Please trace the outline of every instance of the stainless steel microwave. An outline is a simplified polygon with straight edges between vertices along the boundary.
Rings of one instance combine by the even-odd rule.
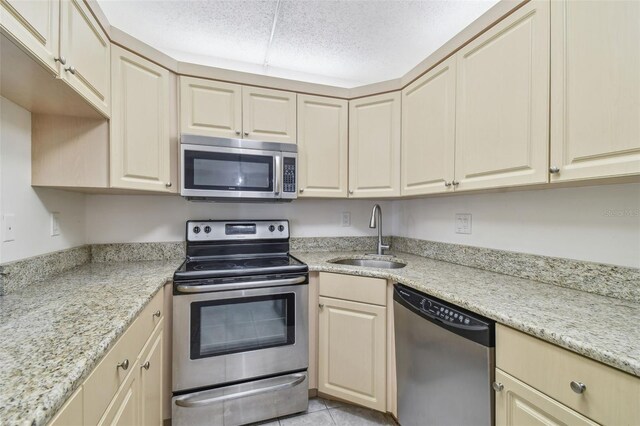
[[[181,138],[181,195],[193,200],[232,201],[250,200],[255,201],[290,201],[297,198],[297,148],[296,144],[266,142],[249,140],[211,137],[183,134]]]

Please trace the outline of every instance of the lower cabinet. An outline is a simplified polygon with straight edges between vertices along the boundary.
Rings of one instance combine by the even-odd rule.
[[[387,326],[386,295],[386,280],[367,278],[320,273],[318,368],[318,391],[323,394],[334,397],[383,412],[387,411]],[[372,285],[371,292],[364,292],[362,300],[366,299],[379,290],[383,296],[382,305],[330,297],[326,295],[347,297],[358,300],[358,285]],[[344,292],[345,287],[338,284],[349,285],[350,280],[356,285],[350,288],[357,290],[349,294]]]
[[[164,365],[163,339],[164,333],[164,292],[161,290],[144,309],[103,358],[81,386],[56,415],[50,424],[55,426],[76,425],[161,425],[163,420],[164,377],[163,373]]]

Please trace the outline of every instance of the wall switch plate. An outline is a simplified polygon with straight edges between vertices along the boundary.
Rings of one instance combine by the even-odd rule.
[[[60,235],[60,226],[59,219],[60,213],[58,212],[52,212],[50,216],[51,218],[51,236],[56,236]]]
[[[4,214],[2,220],[2,233],[4,242],[15,241],[15,214]]]
[[[342,212],[341,226],[344,227],[350,227],[351,225],[351,213],[349,212]]]
[[[472,234],[472,214],[455,214],[455,232],[459,234]]]

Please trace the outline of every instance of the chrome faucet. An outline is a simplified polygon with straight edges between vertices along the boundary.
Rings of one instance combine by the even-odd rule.
[[[378,228],[378,232],[377,255],[384,255],[384,250],[388,250],[391,246],[383,244],[382,239],[382,212],[381,207],[376,203],[373,208],[369,226],[371,228]]]

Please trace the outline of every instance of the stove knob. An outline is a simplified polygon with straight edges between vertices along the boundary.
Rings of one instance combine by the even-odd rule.
[[[270,232],[274,232],[275,231],[275,227],[274,225],[270,225],[268,229],[269,229]]]
[[[205,226],[204,228],[204,232],[207,233],[207,234],[211,232],[211,227],[209,226]]]
[[[285,227],[283,225],[279,225],[278,228],[279,231],[282,232],[284,231]]]
[[[201,229],[199,226],[195,226],[193,229],[193,231],[195,234],[199,234],[201,230]]]

